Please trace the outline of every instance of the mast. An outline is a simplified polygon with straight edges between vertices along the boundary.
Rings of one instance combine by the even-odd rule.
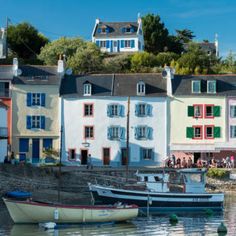
[[[127,118],[127,124],[126,129],[127,131],[126,136],[127,134],[126,145],[126,183],[128,180],[128,176],[129,160],[129,126],[130,110],[130,95],[128,98],[128,103]]]

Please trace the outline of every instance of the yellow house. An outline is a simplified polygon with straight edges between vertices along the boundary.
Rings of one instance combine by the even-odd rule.
[[[226,98],[227,94],[230,89],[227,84],[230,79],[225,76],[214,76],[175,76],[172,82],[172,88],[173,94],[170,105],[170,128],[171,132],[170,139],[170,147],[171,153],[177,157],[184,158],[191,157],[195,163],[200,158],[208,160],[216,156],[220,156],[221,144],[225,142],[227,137],[226,120],[227,116],[226,109]]]
[[[22,66],[18,68],[18,63],[14,69],[13,65],[13,70],[15,69],[15,75],[13,80],[12,93],[12,102],[13,106],[12,119],[12,150],[19,161],[28,161],[34,163],[38,163],[42,158],[44,149],[52,148],[59,151],[60,129],[59,120],[60,106],[59,97],[60,75],[56,66],[51,67],[47,66]]]

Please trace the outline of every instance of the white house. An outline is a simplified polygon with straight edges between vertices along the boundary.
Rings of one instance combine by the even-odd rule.
[[[4,103],[0,101],[0,163],[4,162],[4,160],[7,155],[7,140],[8,136],[7,121],[7,107]]]
[[[128,99],[130,96],[129,137],[129,165],[135,166],[146,165],[160,165],[166,157],[168,153],[167,105],[166,80],[159,74],[104,74],[102,75],[72,76],[66,77],[62,80],[61,89],[62,104],[61,107],[63,133],[62,136],[62,159],[64,164],[73,165],[86,165],[90,156],[94,165],[103,165],[120,166],[126,164],[127,126]]]
[[[100,48],[102,52],[114,53],[131,52],[136,52],[144,50],[144,40],[142,26],[142,21],[141,17],[138,17],[137,22],[102,22],[97,18],[95,24],[92,34],[92,42],[96,43]]]

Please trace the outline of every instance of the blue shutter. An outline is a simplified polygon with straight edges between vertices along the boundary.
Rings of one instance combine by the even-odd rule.
[[[135,30],[134,27],[131,27],[130,31],[131,31],[132,34]]]
[[[43,148],[46,149],[52,149],[52,139],[50,138],[45,138],[47,139],[43,139]]]
[[[40,124],[41,129],[45,129],[45,116],[41,116],[40,122],[41,120],[41,126]]]
[[[28,152],[29,150],[29,139],[25,138],[20,138],[19,141],[19,152],[22,152],[20,153],[24,152]]]
[[[121,30],[122,33],[125,33],[126,29],[124,26]]]
[[[110,46],[110,41],[108,39],[106,42],[106,48],[109,48]]]
[[[117,40],[117,52],[119,52],[120,44],[120,40]]]
[[[151,140],[152,138],[152,128],[150,127],[146,127],[146,131],[147,133],[146,134],[146,138]]]
[[[107,131],[107,137],[110,141],[111,139],[111,128],[108,128]]]
[[[125,133],[124,128],[120,127],[119,128],[119,137],[120,139],[124,139],[125,138],[124,135]]]
[[[135,115],[138,116],[139,116],[139,104],[136,104],[135,107]]]
[[[135,40],[131,40],[131,48],[134,48],[135,46]]]
[[[26,119],[26,127],[27,129],[31,129],[31,116],[27,116]]]
[[[32,94],[31,93],[27,93],[27,106],[31,106],[32,104],[31,105],[31,100]]]
[[[98,28],[97,32],[100,33],[101,33],[101,28]]]
[[[106,33],[109,33],[110,32],[110,28],[108,26],[105,30]]]
[[[135,138],[138,139],[138,129],[140,128],[136,127],[135,128]]]
[[[99,48],[100,46],[100,41],[98,40],[96,40],[96,44]]]
[[[122,110],[124,110],[122,105],[118,105],[118,115],[122,117],[124,116],[124,111]]]
[[[46,97],[45,93],[41,93],[41,106],[45,107],[45,101],[46,103],[45,99],[46,101]]]
[[[111,117],[111,105],[107,105],[107,116],[110,117]]]
[[[119,41],[121,42],[121,48],[124,48],[124,40]]]
[[[146,104],[145,109],[145,113],[147,116],[151,116],[152,114],[152,106],[148,104]]]

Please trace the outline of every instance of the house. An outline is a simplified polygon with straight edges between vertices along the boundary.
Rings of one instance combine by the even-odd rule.
[[[0,59],[5,59],[7,55],[7,43],[6,34],[6,30],[4,28],[0,28]]]
[[[58,68],[63,66],[63,61],[59,62],[59,67],[53,66],[33,66],[29,65],[19,66],[16,60],[13,68],[14,72],[14,76],[12,84],[12,102],[13,106],[12,113],[12,141],[12,150],[15,154],[17,159],[20,161],[25,161],[33,163],[37,163],[41,161],[44,156],[43,151],[45,149],[52,148],[59,151],[60,135],[60,122],[58,118],[60,112],[59,91],[60,81],[63,74],[63,68]]]
[[[127,136],[129,133],[129,165],[136,166],[161,165],[168,154],[168,137],[167,103],[166,80],[159,74],[92,74],[94,75],[76,76],[66,76],[62,81],[60,92],[62,101],[61,116],[63,130],[62,139],[62,159],[64,164],[69,165],[86,165],[90,157],[93,165],[102,166],[119,166],[126,165],[127,157]],[[129,128],[127,133],[127,115],[129,109]]]
[[[179,157],[186,157],[190,156],[195,162],[200,158],[208,160],[212,158],[213,156],[219,159],[228,155],[227,150],[235,150],[234,144],[235,144],[234,132],[235,126],[234,110],[235,100],[232,96],[236,95],[235,91],[236,75],[210,75],[190,76],[175,76],[172,82],[173,95],[170,106],[171,112],[171,131],[170,148],[172,153]]]
[[[3,163],[8,153],[8,147],[7,140],[8,136],[7,121],[7,108],[8,108],[0,99],[0,163]]]
[[[142,25],[142,20],[139,16],[137,22],[103,22],[98,19],[96,19],[95,25],[92,34],[92,42],[96,43],[100,48],[102,52],[112,53],[135,52],[139,52],[144,50],[144,41]]]

